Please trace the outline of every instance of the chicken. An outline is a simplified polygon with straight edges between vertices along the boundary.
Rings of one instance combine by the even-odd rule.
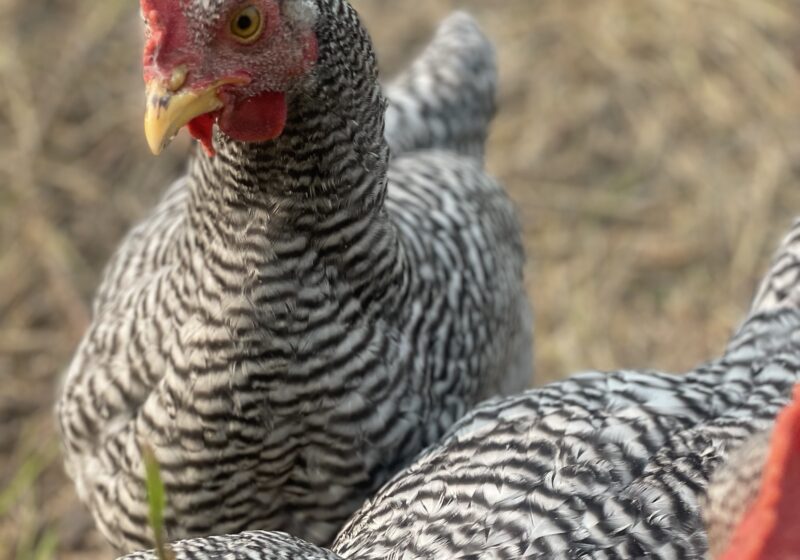
[[[393,478],[351,518],[328,551],[286,535],[261,532],[190,540],[173,544],[177,560],[245,559],[357,560],[484,560],[660,559],[689,560],[706,558],[708,542],[702,506],[710,479],[721,465],[736,465],[739,445],[770,427],[800,379],[800,309],[797,305],[800,283],[786,283],[800,238],[800,222],[783,245],[746,321],[732,338],[722,356],[681,377],[650,371],[591,372],[515,396],[494,398],[478,406],[406,469]],[[712,527],[717,510],[735,523],[755,492],[752,484],[729,494],[733,504],[705,510]],[[792,421],[792,446],[797,447],[797,404],[779,420],[779,428]],[[791,489],[778,501],[780,507],[795,508]],[[779,560],[796,556],[741,556],[741,560]],[[125,560],[151,560],[153,553],[138,553]],[[794,477],[794,455],[782,470]],[[744,472],[750,482],[760,464]],[[718,542],[718,531],[711,530],[712,542]]]
[[[94,301],[93,321],[67,371],[56,409],[68,471],[104,535],[121,551],[149,546],[142,447],[149,446],[161,465],[169,502],[165,523],[169,539],[258,528],[284,530],[315,543],[327,543],[362,502],[480,400],[525,389],[531,378],[531,315],[523,283],[524,258],[518,221],[508,196],[482,169],[483,145],[494,109],[495,69],[491,45],[470,17],[459,13],[445,21],[428,51],[389,87],[388,112],[370,40],[352,7],[343,0],[142,0],[142,12],[149,32],[143,60],[147,95],[145,132],[152,150],[159,153],[184,125],[203,147],[191,159],[188,173],[172,186],[150,216],[128,234],[113,257]]]
[[[795,526],[800,510],[797,493],[800,488],[800,385],[794,389],[794,399],[779,415],[773,428],[756,435],[735,451],[715,473],[710,486],[704,509],[709,538],[710,557],[714,560],[795,560],[800,558],[800,535]]]

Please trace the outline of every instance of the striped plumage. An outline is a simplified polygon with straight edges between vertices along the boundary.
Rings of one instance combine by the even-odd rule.
[[[482,168],[483,143],[493,111],[495,76],[492,48],[470,17],[460,13],[449,18],[418,63],[390,87],[389,126],[384,139],[384,106],[370,41],[354,10],[344,0],[315,0],[319,58],[313,72],[289,93],[289,118],[282,136],[262,144],[235,142],[215,131],[216,158],[197,150],[187,175],[172,186],[150,217],[128,235],[111,261],[94,303],[94,319],[67,372],[57,409],[68,471],[101,530],[116,547],[129,550],[148,546],[141,444],[154,448],[170,499],[165,521],[170,539],[259,528],[285,530],[314,542],[327,543],[363,500],[482,398],[524,389],[531,376],[531,319],[523,284],[523,254],[518,223],[509,199]],[[210,19],[223,0],[186,0],[193,17]],[[282,0],[287,14],[312,0]]]
[[[744,440],[769,427],[800,378],[800,310],[796,304],[800,284],[778,281],[799,273],[797,262],[787,266],[787,255],[796,253],[800,232],[799,221],[781,250],[750,315],[719,358],[683,376],[649,372],[588,373],[516,396],[493,399],[479,406],[456,424],[440,443],[426,450],[416,462],[391,480],[351,518],[330,549],[337,557],[356,560],[475,559],[703,559],[708,548],[701,507],[710,477]],[[174,545],[178,560],[220,558],[269,560],[284,557],[287,537],[258,533],[190,541]],[[306,547],[291,539],[292,558],[311,560],[330,558],[329,552]],[[260,542],[245,555],[241,544]],[[145,552],[127,560],[153,558]],[[782,293],[770,293],[779,285]]]

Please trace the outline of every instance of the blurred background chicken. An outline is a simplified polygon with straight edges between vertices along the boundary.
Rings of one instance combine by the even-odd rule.
[[[385,77],[393,74],[410,60],[443,17],[456,7],[473,12],[497,47],[501,81],[499,107],[487,155],[488,169],[505,183],[519,206],[534,273],[527,280],[537,306],[537,383],[585,368],[652,367],[680,372],[719,352],[741,315],[781,233],[800,210],[800,139],[799,8],[794,0],[639,0],[432,0],[412,7],[400,0],[356,0],[356,4],[375,40]],[[140,67],[141,30],[135,2],[72,0],[0,1],[0,365],[0,550],[25,558],[90,558],[108,553],[61,471],[51,413],[56,380],[86,325],[88,305],[102,268],[124,232],[152,206],[164,184],[183,172],[188,139],[184,136],[157,162],[149,154],[140,128],[143,103]]]

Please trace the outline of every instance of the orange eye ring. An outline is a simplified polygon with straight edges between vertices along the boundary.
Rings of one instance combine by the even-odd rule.
[[[229,29],[232,37],[237,41],[244,44],[249,44],[255,42],[260,36],[263,30],[264,21],[260,11],[255,5],[247,5],[234,13],[230,21]]]

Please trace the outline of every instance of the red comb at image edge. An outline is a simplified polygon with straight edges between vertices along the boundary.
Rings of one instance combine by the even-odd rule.
[[[145,45],[143,61],[145,68],[145,78],[148,73],[156,55],[156,51],[171,53],[184,51],[190,47],[188,30],[185,18],[180,11],[180,3],[174,0],[141,0],[140,4],[142,15],[146,19],[150,32],[150,36]],[[160,62],[169,66],[169,60],[165,59]]]
[[[726,552],[720,560],[800,560],[800,530],[796,525],[800,519],[800,384],[794,389],[793,400],[778,416],[770,443],[770,449],[763,471],[760,490],[755,502],[746,513],[736,529]]]

